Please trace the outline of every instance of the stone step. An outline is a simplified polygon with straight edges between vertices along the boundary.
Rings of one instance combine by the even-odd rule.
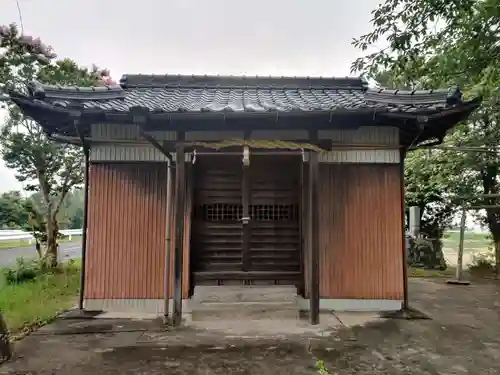
[[[300,311],[298,304],[294,301],[263,301],[257,302],[205,302],[199,303],[191,302],[192,320],[199,321],[225,319],[275,319],[279,320],[286,319],[299,319]]]
[[[295,286],[265,286],[254,285],[250,286],[196,286],[193,295],[192,300],[199,303],[208,302],[290,302],[295,303],[297,296],[297,290]]]

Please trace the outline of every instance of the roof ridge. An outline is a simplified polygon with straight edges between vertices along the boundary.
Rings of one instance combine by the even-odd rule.
[[[32,81],[28,83],[27,88],[31,96],[38,99],[59,99],[64,100],[68,99],[87,100],[101,100],[124,99],[125,95],[124,89],[119,85],[91,86],[69,86],[45,84],[37,81]]]
[[[159,88],[172,87],[195,88],[257,88],[318,89],[336,89],[359,90],[366,90],[367,86],[367,82],[360,77],[334,77],[312,76],[249,76],[243,75],[239,76],[235,75],[182,75],[166,74],[162,75],[150,74],[126,74],[120,79],[120,83],[124,88],[145,87],[154,87]]]

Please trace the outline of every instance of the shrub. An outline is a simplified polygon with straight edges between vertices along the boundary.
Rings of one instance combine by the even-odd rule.
[[[324,375],[328,375],[330,374],[326,368],[324,364],[324,361],[320,360],[317,360],[316,363],[316,369],[319,374]]]
[[[41,269],[36,261],[27,261],[21,257],[16,259],[16,265],[3,270],[4,279],[7,284],[17,284],[32,280],[33,280],[41,273]]]
[[[470,272],[485,274],[490,274],[494,272],[495,268],[495,258],[494,253],[492,248],[488,248],[488,251],[484,253],[475,253],[472,258],[472,261],[469,267]]]

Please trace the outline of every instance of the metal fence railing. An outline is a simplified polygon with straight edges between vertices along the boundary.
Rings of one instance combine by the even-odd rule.
[[[29,242],[34,241],[34,237],[33,237],[32,233],[21,230],[9,229],[0,230],[0,241],[18,241],[25,240]],[[71,240],[73,236],[82,236],[82,229],[69,229],[67,230],[62,230],[58,231],[64,236],[67,237]]]

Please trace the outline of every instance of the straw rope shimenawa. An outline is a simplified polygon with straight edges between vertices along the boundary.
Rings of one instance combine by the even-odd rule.
[[[326,151],[317,146],[307,143],[300,143],[288,141],[274,140],[253,140],[233,139],[225,140],[218,142],[186,142],[185,145],[190,146],[196,146],[219,150],[219,149],[237,146],[247,146],[251,148],[269,149],[306,150],[320,152]]]

